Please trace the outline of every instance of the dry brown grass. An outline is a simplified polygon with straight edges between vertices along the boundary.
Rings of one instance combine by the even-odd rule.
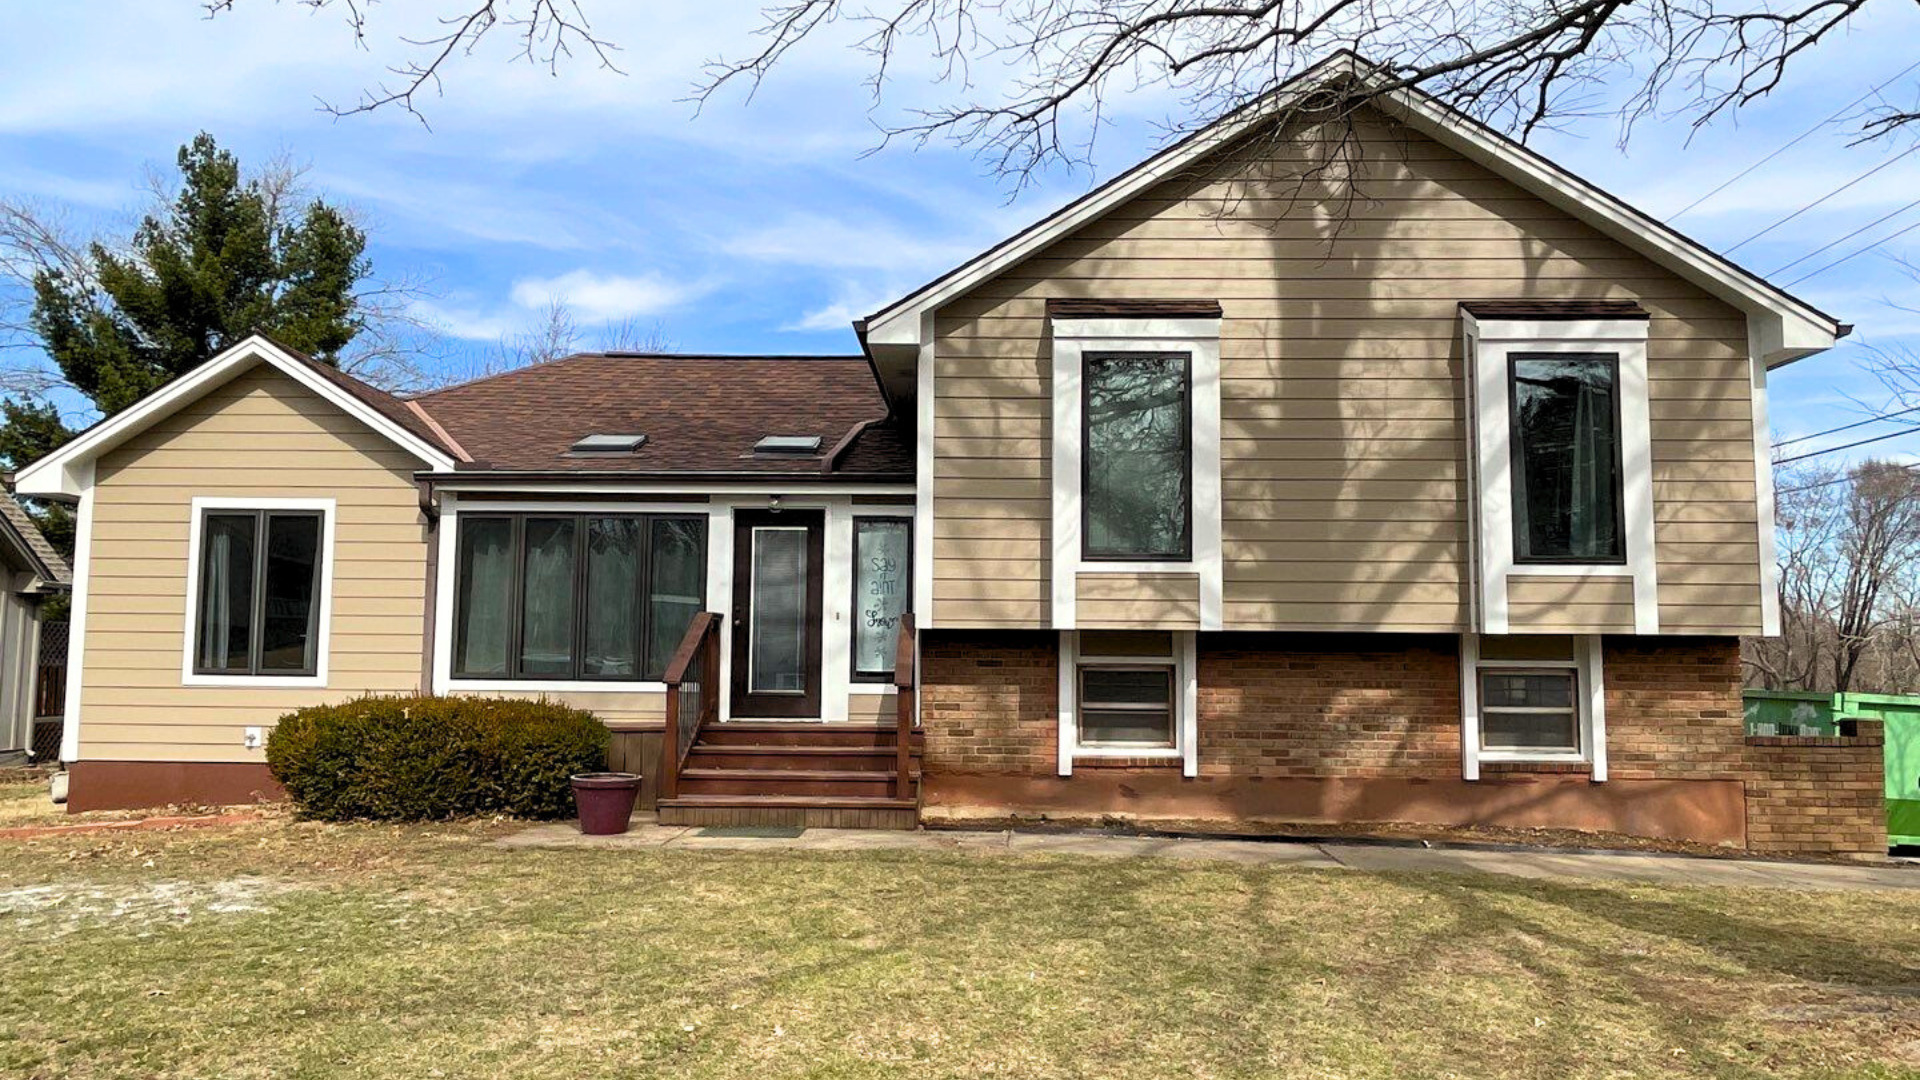
[[[1541,882],[1493,876],[1400,876],[1151,860],[868,853],[501,849],[485,843],[509,825],[327,826],[273,821],[236,827],[0,843],[0,1075],[11,1077],[821,1077],[1920,1076],[1920,899],[1910,894],[1821,894]]]

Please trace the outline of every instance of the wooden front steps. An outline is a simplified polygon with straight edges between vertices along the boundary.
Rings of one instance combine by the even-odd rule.
[[[913,736],[909,749],[913,765],[907,798],[896,795],[896,729],[894,724],[737,721],[703,725],[679,775],[676,797],[658,802],[658,822],[670,825],[763,825],[858,828],[916,828],[918,819],[920,737]]]

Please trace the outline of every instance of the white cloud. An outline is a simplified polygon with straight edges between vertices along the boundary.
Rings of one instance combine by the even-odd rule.
[[[806,312],[798,319],[778,328],[783,332],[846,332],[853,321],[870,314],[887,302],[901,295],[905,290],[897,287],[864,288],[852,283],[844,283],[830,302]]]
[[[563,301],[585,322],[616,321],[632,317],[654,315],[683,303],[710,290],[711,285],[673,281],[653,273],[637,276],[603,275],[584,269],[578,269],[558,276],[546,278],[523,278],[514,282],[510,294],[513,303],[524,309],[535,310],[556,299]]]
[[[722,251],[729,255],[770,263],[783,263],[825,268],[883,270],[913,274],[937,272],[967,259],[984,246],[977,238],[962,240],[938,240],[873,224],[852,224],[816,214],[795,214],[777,224],[733,237],[722,243]]]

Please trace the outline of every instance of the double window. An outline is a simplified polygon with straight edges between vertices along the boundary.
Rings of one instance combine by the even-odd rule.
[[[199,522],[192,671],[198,675],[235,676],[313,676],[318,673],[321,601],[324,558],[324,512],[315,510],[223,509],[206,509]]]
[[[1618,355],[1612,354],[1562,354],[1520,353],[1509,355],[1512,425],[1514,558],[1516,563],[1624,564],[1625,532],[1623,524],[1621,422]]]
[[[891,680],[895,671],[895,659],[901,616],[911,609],[911,518],[857,517],[853,519],[853,585],[852,676],[855,681],[872,682]]]
[[[458,679],[659,681],[692,618],[705,607],[705,516],[614,514],[531,514],[461,514],[457,550],[453,672]]]
[[[1084,559],[1091,560],[1185,561],[1192,553],[1192,426],[1191,355],[1186,353],[1109,353],[1086,355],[1084,373],[1082,487]]]

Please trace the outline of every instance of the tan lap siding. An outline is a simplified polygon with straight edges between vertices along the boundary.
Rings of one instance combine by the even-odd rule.
[[[490,690],[471,696],[494,697],[543,698],[590,712],[614,729],[657,729],[664,723],[666,695],[662,692],[620,692],[598,691],[524,692]],[[456,682],[453,687],[453,693],[461,693]]]
[[[1151,572],[1121,573],[1084,572],[1076,574],[1076,626],[1083,629],[1152,629],[1195,630],[1199,629],[1200,581],[1196,573]]]
[[[81,754],[84,759],[259,762],[263,754],[243,748],[244,727],[269,725],[287,710],[370,692],[409,692],[418,688],[421,669],[426,537],[411,476],[416,460],[275,370],[258,366],[104,456],[97,465],[81,709]],[[329,684],[323,689],[184,687],[182,676],[191,499],[205,496],[333,498],[336,502]]]
[[[1636,299],[1652,313],[1649,348],[1655,492],[1663,625],[1680,632],[1741,632],[1758,624],[1758,555],[1743,315],[1567,214],[1431,141],[1375,123],[1360,124],[1358,200],[1329,207],[1323,187],[1296,184],[1297,169],[1326,144],[1269,142],[1219,166],[1210,177],[1164,183],[943,308],[935,326],[935,618],[939,626],[1047,626],[1050,514],[1047,298],[1217,299],[1221,302],[1224,616],[1227,629],[1459,631],[1469,626],[1465,414],[1458,301],[1495,298]]]
[[[1509,629],[1516,633],[1635,633],[1633,578],[1629,576],[1513,575],[1508,576]]]

